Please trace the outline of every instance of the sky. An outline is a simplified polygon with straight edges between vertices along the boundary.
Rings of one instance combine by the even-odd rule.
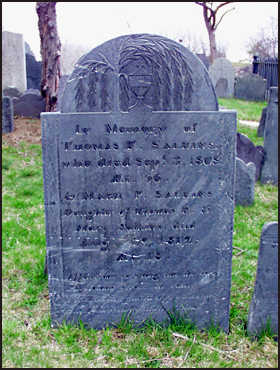
[[[135,33],[146,33],[162,35],[177,41],[187,35],[202,41],[208,45],[208,35],[203,17],[202,7],[192,2],[58,2],[56,6],[58,34],[62,43],[81,45],[90,50],[106,41],[119,36]],[[266,2],[238,2],[227,5],[218,12],[218,16],[228,9],[236,8],[224,16],[216,32],[216,42],[226,48],[226,57],[232,62],[248,59],[248,54],[246,50],[246,43],[254,36],[268,23],[271,16],[278,18],[278,2]],[[36,11],[36,2],[4,2],[2,4],[2,31],[8,31],[23,34],[23,38],[30,46],[37,60],[41,60],[40,49],[40,41],[38,27],[38,17]]]

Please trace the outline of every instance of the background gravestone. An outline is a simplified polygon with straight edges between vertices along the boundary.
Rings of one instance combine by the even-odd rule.
[[[13,103],[11,98],[6,96],[2,96],[2,133],[9,133],[13,131]]]
[[[45,112],[46,106],[45,100],[41,95],[39,90],[33,89],[29,89],[23,94],[18,98],[14,98],[13,105],[14,103],[14,115],[21,116],[21,117],[40,118],[40,116],[41,112]]]
[[[259,250],[258,263],[254,291],[249,311],[248,320],[248,326],[247,330],[250,336],[256,336],[260,334],[262,330],[266,329],[267,322],[270,322],[270,327],[273,333],[278,335],[278,222],[272,222],[264,224],[262,231]]]
[[[232,97],[234,92],[234,81],[235,71],[233,66],[230,61],[225,58],[221,57],[214,60],[212,64],[209,68],[209,74],[211,78],[213,84],[215,88],[216,93],[218,97]]]
[[[26,90],[27,85],[26,76],[25,51],[24,43],[22,34],[15,33],[4,31],[2,33],[2,89],[13,87],[17,89],[22,93]]]
[[[246,163],[252,162],[254,163],[256,167],[255,180],[257,181],[260,177],[260,175],[264,160],[264,148],[261,146],[255,146],[251,140],[245,135],[238,132],[237,133],[237,157],[241,159]]]
[[[82,58],[68,80],[63,95],[62,113],[45,113],[41,114],[45,203],[48,275],[52,325],[56,326],[63,321],[76,323],[80,318],[88,327],[101,328],[119,321],[124,313],[130,312],[136,325],[151,316],[157,322],[168,318],[167,312],[175,307],[201,328],[207,327],[213,323],[228,332],[233,225],[236,123],[236,111],[172,111],[173,107],[208,106],[217,107],[215,94],[205,68],[182,45],[160,36],[142,34],[119,37],[103,44]],[[73,107],[81,111],[67,113]],[[159,80],[157,73],[166,78]],[[178,75],[183,80],[179,84]]]
[[[278,87],[270,87],[270,94],[267,111],[265,124],[264,137],[264,153],[265,151],[264,159],[264,163],[261,170],[261,174],[260,179],[261,183],[271,183],[278,186]]]
[[[260,76],[256,74],[251,73],[247,73],[235,79],[234,90],[234,98],[252,101],[265,101],[266,84],[266,80]]]
[[[246,164],[242,159],[236,157],[236,167],[235,190],[235,204],[238,205],[247,206],[253,204],[254,200],[255,177],[256,167],[254,163],[250,162]]]

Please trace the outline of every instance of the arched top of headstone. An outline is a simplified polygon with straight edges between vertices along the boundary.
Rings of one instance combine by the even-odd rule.
[[[95,48],[79,59],[67,82],[62,100],[61,113],[74,112],[105,112],[138,110],[163,111],[218,111],[218,104],[216,94],[207,70],[197,56],[180,44],[172,40],[158,35],[142,34],[133,34],[115,38],[106,42]]]

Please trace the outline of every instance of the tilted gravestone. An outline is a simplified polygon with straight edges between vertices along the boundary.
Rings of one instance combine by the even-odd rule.
[[[234,88],[234,97],[240,99],[251,101],[265,101],[266,84],[266,80],[260,76],[256,74],[250,73],[245,73],[245,74],[235,79]]]
[[[234,83],[235,71],[233,66],[230,61],[225,58],[221,57],[222,58],[217,58],[209,68],[209,74],[211,78],[213,84],[215,88],[216,93],[218,97],[232,97],[234,92]]]
[[[142,34],[123,36],[106,42],[81,58],[66,84],[60,113],[41,113],[48,273],[52,326],[58,325],[63,321],[76,323],[80,318],[88,327],[101,328],[119,322],[125,313],[130,313],[135,325],[150,317],[157,321],[164,321],[174,307],[202,328],[208,327],[212,322],[228,332],[233,223],[236,128],[236,111],[218,111],[216,97],[207,71],[192,53],[181,45],[161,36]],[[185,111],[194,108],[201,111]]]
[[[236,161],[235,194],[235,204],[245,206],[251,205],[254,201],[255,177],[256,167],[254,163],[250,162],[246,164],[242,159],[236,157]]]
[[[2,96],[2,133],[9,133],[13,131],[13,103],[11,98],[6,96]]]
[[[249,310],[247,332],[252,336],[258,336],[261,332],[269,327],[273,334],[278,334],[278,222],[269,222],[264,225],[261,236],[258,260],[257,270],[254,291]]]
[[[237,154],[236,152],[237,157],[242,159],[245,163],[253,162],[255,164],[256,168],[255,178],[256,182],[259,179],[264,160],[264,148],[261,146],[255,146],[251,140],[245,135],[238,132],[237,133]]]
[[[4,31],[2,33],[2,89],[13,87],[17,89],[22,93],[26,90],[27,85],[26,76],[25,51],[25,48],[22,34],[15,33]]]
[[[257,132],[257,136],[260,137],[264,137],[265,121],[266,119],[267,107],[264,107],[262,110],[261,118],[259,124]]]
[[[274,185],[278,185],[278,87],[271,87],[266,117],[264,135],[264,162],[261,171],[260,179],[261,183],[271,183]]]

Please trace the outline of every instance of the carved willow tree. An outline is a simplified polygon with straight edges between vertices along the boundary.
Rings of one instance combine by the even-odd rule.
[[[42,61],[41,87],[41,94],[46,100],[46,111],[49,112],[54,111],[57,103],[57,94],[60,76],[61,76],[60,63],[61,45],[57,30],[56,17],[56,2],[36,2],[36,11],[38,15],[38,25],[40,36],[40,49]]]
[[[224,12],[221,16],[219,20],[218,21],[217,14],[218,10],[219,10],[224,6],[229,4],[233,2],[231,1],[227,2],[217,2],[218,5],[214,9],[214,2],[194,2],[198,5],[202,6],[203,8],[203,14],[206,27],[208,32],[210,47],[210,63],[214,63],[212,62],[219,56],[218,53],[216,42],[216,37],[215,32],[218,26],[221,22],[224,16],[231,11],[235,9],[233,8],[232,8]]]

